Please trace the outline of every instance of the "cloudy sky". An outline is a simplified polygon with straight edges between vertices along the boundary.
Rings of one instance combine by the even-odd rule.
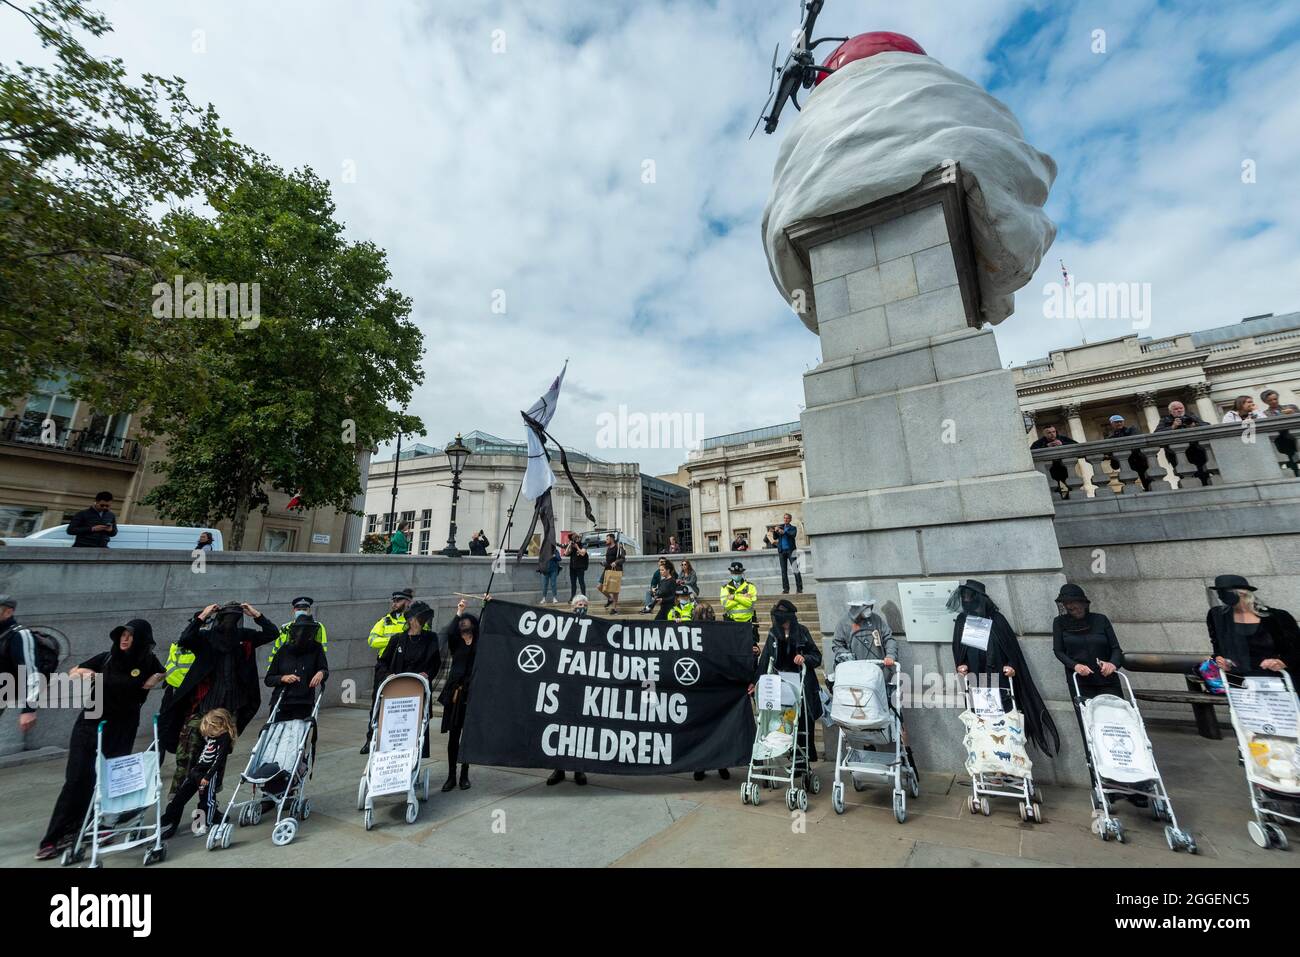
[[[793,420],[802,408],[801,374],[819,361],[818,340],[791,314],[769,279],[758,228],[780,135],[745,140],[763,102],[772,47],[798,24],[797,0],[354,0],[100,0],[116,29],[96,47],[123,58],[131,70],[181,75],[196,102],[211,101],[237,137],[287,167],[309,165],[331,181],[349,234],[386,248],[397,287],[412,297],[425,341],[425,384],[414,405],[433,445],[475,428],[519,438],[519,415],[569,358],[569,378],[553,432],[564,441],[605,458],[640,461],[647,472],[671,471],[684,451],[605,449],[596,442],[601,413],[700,413],[706,436]],[[1151,337],[1230,323],[1250,314],[1300,310],[1300,188],[1300,5],[1293,0],[1034,2],[1003,0],[895,3],[828,0],[819,34],[903,31],[945,64],[983,83],[1019,115],[1030,142],[1055,157],[1061,169],[1047,209],[1061,230],[1038,275],[1017,297],[1017,312],[996,331],[1004,362],[1020,363],[1080,341],[1078,322],[1043,318],[1044,284],[1059,280],[1061,259],[1077,281],[1151,283]],[[1098,319],[1083,328],[1091,341],[1130,333],[1128,322]],[[0,36],[0,56],[27,56],[25,39]],[[1248,160],[1256,181],[1242,182]]]

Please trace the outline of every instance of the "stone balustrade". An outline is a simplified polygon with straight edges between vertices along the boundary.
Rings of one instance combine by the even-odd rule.
[[[1297,454],[1297,438],[1300,434],[1300,416],[1288,415],[1236,424],[1225,424],[1146,434],[1033,450],[1034,467],[1044,475],[1055,500],[1190,489],[1213,485],[1300,478],[1300,458]]]

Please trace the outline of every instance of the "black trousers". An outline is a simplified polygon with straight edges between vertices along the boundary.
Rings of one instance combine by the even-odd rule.
[[[569,571],[570,571],[571,591],[570,602],[578,594],[586,594],[585,573],[586,569],[574,569],[571,565]]]
[[[178,824],[187,802],[198,792],[199,798],[199,808],[205,813],[208,826],[214,825],[218,813],[217,800],[217,789],[210,780],[208,786],[202,786],[191,776],[187,776],[180,785],[164,811],[162,821],[164,827]]]
[[[40,844],[54,844],[66,836],[74,836],[80,828],[93,797],[96,774],[96,758],[97,722],[78,718],[71,733],[64,784],[57,799],[46,832]],[[107,757],[117,757],[130,753],[136,735],[137,723],[125,723],[109,721],[104,730],[104,752]]]
[[[789,592],[789,586],[788,567],[793,559],[793,552],[778,552],[782,578],[782,588],[784,592]],[[803,587],[801,572],[795,571],[796,590],[802,593]]]

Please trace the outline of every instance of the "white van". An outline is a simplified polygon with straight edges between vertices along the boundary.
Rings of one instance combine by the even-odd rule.
[[[213,536],[212,551],[224,550],[222,532],[214,528],[142,525],[119,525],[117,535],[109,539],[109,549],[145,549],[193,551],[200,535],[205,530]],[[75,537],[67,534],[67,523],[40,530],[27,537],[10,537],[0,538],[5,546],[72,547]]]

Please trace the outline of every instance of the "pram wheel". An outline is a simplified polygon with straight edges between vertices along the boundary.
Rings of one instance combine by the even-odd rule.
[[[357,810],[360,811],[364,810],[368,786],[367,778],[363,775],[359,783],[357,798]]]
[[[419,800],[413,797],[407,804],[405,815],[407,824],[414,824],[418,817],[419,811]]]
[[[63,852],[61,860],[61,866],[67,866],[81,862],[85,856],[85,852],[84,848],[69,848]]]
[[[300,800],[300,813],[295,816],[304,821],[309,818],[312,810],[311,801],[307,797]]]
[[[1022,822],[1028,822],[1031,813],[1030,806],[1025,804],[1019,804],[1018,809],[1019,815]]]
[[[363,824],[364,822],[364,829],[368,831],[372,829],[373,825],[373,809],[367,807],[364,811]]]
[[[1284,831],[1279,825],[1272,823],[1267,823],[1263,825],[1268,835],[1273,846],[1281,850],[1287,850],[1289,847],[1289,841]]]
[[[1122,844],[1126,842],[1125,832],[1122,823],[1117,819],[1113,818],[1104,822],[1100,835],[1103,841],[1115,838],[1116,842]]]
[[[905,797],[903,791],[895,791],[893,795],[893,809],[894,815],[898,823],[901,824],[905,822],[907,817],[905,805]]]
[[[811,771],[806,774],[804,779],[805,789],[815,795],[820,793],[821,787],[821,781],[819,775]]]
[[[978,814],[980,810],[979,799],[972,797],[969,801],[968,806],[971,814]]]
[[[988,797],[979,798],[979,810],[982,815],[986,817],[991,816],[991,806]]]
[[[160,863],[166,860],[166,848],[165,845],[159,848],[146,850],[143,859],[144,866],[149,866],[155,863]]]
[[[1035,823],[1042,824],[1044,819],[1043,816],[1041,806],[1036,800],[1032,806],[1032,817]]]
[[[836,782],[832,788],[832,804],[834,811],[838,814],[843,814],[845,810],[844,789],[842,783]]]
[[[919,798],[920,793],[919,775],[914,768],[909,770],[908,776],[909,778],[909,790],[913,798]]]
[[[296,820],[292,816],[282,820],[274,826],[272,837],[272,842],[277,846],[283,846],[291,843],[296,835],[298,825]]]

